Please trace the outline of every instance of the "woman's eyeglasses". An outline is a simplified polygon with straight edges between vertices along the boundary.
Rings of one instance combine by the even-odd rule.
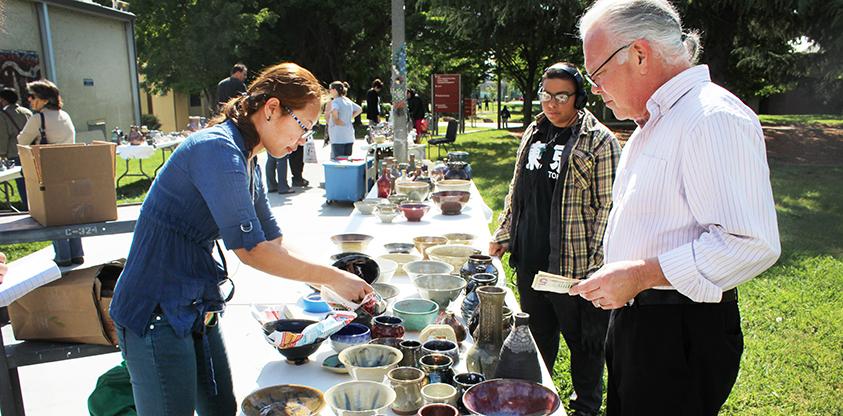
[[[304,132],[300,139],[308,140],[312,138],[315,133],[315,129],[306,127],[303,123],[288,106],[283,106],[283,108],[296,122]]]

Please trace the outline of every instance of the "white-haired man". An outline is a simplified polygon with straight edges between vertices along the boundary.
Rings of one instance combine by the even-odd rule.
[[[613,188],[613,203],[604,240],[605,265],[588,280],[571,289],[600,308],[613,309],[606,341],[607,362],[609,373],[607,409],[609,415],[715,415],[726,400],[736,380],[743,346],[736,286],[768,269],[777,260],[781,250],[762,131],[757,116],[733,94],[711,82],[707,65],[693,66],[699,49],[699,35],[684,32],[676,9],[665,0],[598,0],[579,21],[586,65],[594,94],[599,94],[617,118],[634,120],[638,126],[623,150]]]

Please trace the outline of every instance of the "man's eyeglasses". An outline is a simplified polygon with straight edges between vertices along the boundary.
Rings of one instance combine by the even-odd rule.
[[[548,102],[553,99],[558,104],[565,104],[574,94],[563,92],[551,94],[543,90],[538,92],[538,97],[540,102]]]
[[[586,70],[584,76],[593,86],[598,88],[600,87],[598,83],[594,81],[594,79],[602,68],[606,65],[621,51],[631,46],[634,41],[619,48],[615,51],[590,75]]]
[[[315,129],[306,127],[303,123],[294,113],[289,107],[283,106],[284,110],[292,117],[304,132],[300,139],[309,140],[315,133]]]

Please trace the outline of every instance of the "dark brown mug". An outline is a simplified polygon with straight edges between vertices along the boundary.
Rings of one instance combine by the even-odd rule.
[[[372,338],[402,338],[405,332],[402,319],[394,316],[384,315],[373,317],[372,324]]]
[[[455,407],[448,404],[436,403],[426,405],[419,409],[417,416],[459,416],[460,414],[459,410]]]

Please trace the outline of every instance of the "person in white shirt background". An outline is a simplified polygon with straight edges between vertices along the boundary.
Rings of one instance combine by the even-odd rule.
[[[774,265],[781,251],[763,134],[757,116],[732,93],[711,82],[707,65],[694,65],[700,49],[698,33],[684,32],[677,10],[665,0],[597,0],[580,20],[580,34],[593,94],[599,94],[618,119],[634,120],[638,126],[624,147],[613,187],[613,205],[604,239],[605,265],[587,280],[569,291],[592,302],[595,307],[612,310],[606,344],[608,374],[607,415],[715,415],[726,401],[737,378],[743,346],[736,287]]]
[[[331,159],[334,160],[338,157],[347,156],[351,156],[355,137],[353,121],[362,111],[361,107],[346,97],[348,87],[347,84],[341,81],[335,81],[330,84],[329,89],[332,99],[326,106],[325,112],[326,116],[329,136],[331,144]]]

